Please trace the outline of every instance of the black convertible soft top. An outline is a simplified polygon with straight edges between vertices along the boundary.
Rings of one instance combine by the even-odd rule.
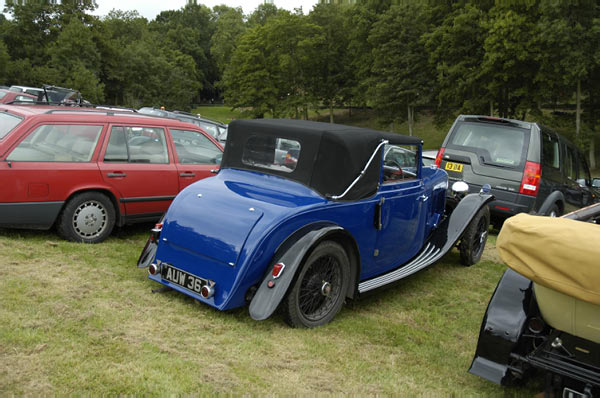
[[[277,119],[257,119],[255,120],[236,120],[229,124],[227,141],[221,167],[251,170],[277,175],[297,181],[328,197],[342,194],[361,172],[382,140],[387,140],[390,144],[403,145],[422,145],[422,139],[387,132],[343,125],[299,120]],[[280,138],[298,141],[301,146],[301,152],[295,169],[291,172],[269,170],[242,162],[242,157],[247,141],[250,136],[257,136],[272,140],[273,157],[275,154],[275,139]],[[375,193],[379,182],[382,152],[378,151],[364,176],[343,199],[348,200],[355,200],[368,197]]]

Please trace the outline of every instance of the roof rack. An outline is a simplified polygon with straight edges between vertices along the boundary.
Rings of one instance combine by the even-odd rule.
[[[173,113],[185,115],[208,121],[211,122],[219,124],[226,124],[219,121],[211,119],[204,117],[199,114],[195,114],[188,112],[176,110],[173,111]]]
[[[70,108],[60,109],[51,109],[45,112],[46,114],[65,113],[104,113],[108,116],[115,116],[115,110],[98,108],[95,107],[90,109],[90,108],[85,109],[74,107]]]

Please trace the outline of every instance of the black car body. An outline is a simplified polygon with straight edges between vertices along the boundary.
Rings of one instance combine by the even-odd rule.
[[[504,273],[488,305],[481,327],[476,352],[469,372],[500,385],[510,385],[525,381],[535,373],[542,372],[546,377],[546,396],[581,397],[600,396],[600,290],[597,286],[600,278],[600,265],[597,260],[600,249],[600,210],[600,203],[563,216],[579,222],[521,215],[521,219],[529,218],[532,222],[520,224],[521,235],[505,239],[505,253],[499,250],[502,258],[510,268]],[[502,248],[501,235],[516,222],[517,216],[506,223],[498,239],[498,247]],[[544,245],[534,243],[522,237],[535,235],[542,238]],[[555,245],[563,253],[550,255],[548,247]],[[549,231],[548,225],[556,224],[556,229]],[[554,244],[567,240],[567,245]],[[570,232],[564,231],[567,224]]]
[[[490,205],[492,219],[498,226],[506,218],[522,212],[557,216],[589,205],[597,201],[598,192],[592,188],[592,181],[586,159],[579,149],[565,138],[552,130],[540,124],[500,118],[461,115],[457,118],[446,137],[436,159],[436,165],[448,172],[450,182],[461,180],[467,182],[472,190],[476,191],[485,183],[491,184],[495,199]]]

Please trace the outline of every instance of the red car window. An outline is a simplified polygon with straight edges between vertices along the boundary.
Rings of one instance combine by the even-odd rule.
[[[178,159],[180,164],[216,164],[218,158],[222,157],[222,151],[209,139],[200,132],[184,130],[170,129]]]
[[[90,161],[102,130],[103,126],[77,125],[41,125],[28,135],[10,154],[7,158],[8,161],[26,161],[35,162],[39,161],[50,162],[88,162]]]
[[[123,126],[116,126],[112,128],[111,134],[105,155],[104,161],[110,162],[149,163],[154,164],[164,164],[169,163],[169,159],[164,130],[159,128]]]

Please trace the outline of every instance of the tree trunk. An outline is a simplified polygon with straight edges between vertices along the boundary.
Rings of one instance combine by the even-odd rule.
[[[413,107],[410,105],[408,105],[408,122],[409,136],[411,136],[413,135],[413,131],[414,113],[414,107]]]
[[[333,100],[332,102],[331,100],[329,109],[330,117],[330,123],[334,123],[334,117]]]
[[[595,149],[595,137],[596,136],[592,135],[589,146],[589,153],[590,167],[592,170],[596,169]]]
[[[490,116],[492,117],[494,116],[493,109],[493,102],[494,101],[490,100]]]
[[[308,104],[305,104],[304,109],[304,120],[308,120]]]
[[[579,79],[577,82],[576,104],[576,132],[575,138],[576,136],[576,142],[579,137],[580,133],[580,129],[581,109],[581,82]]]

